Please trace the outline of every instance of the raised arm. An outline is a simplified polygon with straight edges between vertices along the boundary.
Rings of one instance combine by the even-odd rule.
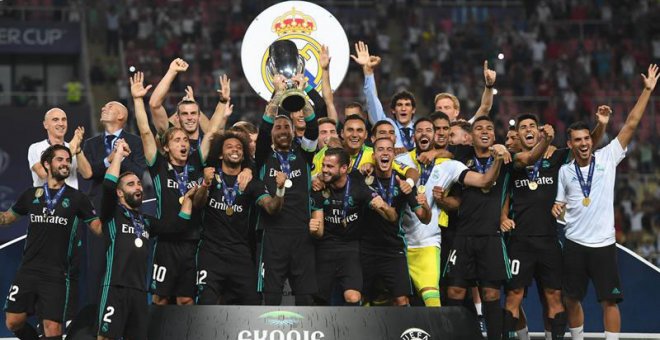
[[[498,144],[491,147],[491,152],[495,160],[492,166],[483,175],[477,172],[471,171],[466,172],[463,180],[463,184],[469,186],[481,188],[490,188],[495,182],[499,174],[502,165],[507,157],[511,157],[509,153],[503,145]]]
[[[373,73],[374,68],[379,64],[381,60],[380,57],[374,56],[370,56],[368,46],[364,42],[360,41],[355,44],[356,55],[351,55],[351,58],[357,63],[362,66],[364,75],[365,77],[364,88],[363,88],[367,103],[367,111],[369,120],[372,125],[380,120],[384,120],[386,116],[381,103],[379,99]]]
[[[150,99],[149,104],[152,114],[153,121],[158,133],[162,133],[168,129],[169,125],[168,116],[163,104],[171,85],[179,72],[185,72],[188,68],[188,64],[182,58],[178,58],[172,61],[167,72],[156,87]]]
[[[630,142],[647,106],[650,96],[653,91],[660,76],[658,66],[655,64],[651,64],[648,69],[648,76],[641,74],[644,84],[644,88],[634,107],[629,114],[623,127],[616,137],[624,150]]]
[[[486,59],[484,62],[483,69],[485,84],[484,90],[482,95],[481,104],[473,118],[474,119],[480,116],[487,116],[492,108],[494,94],[493,87],[495,83],[496,79],[496,71],[488,69],[488,62]]]
[[[212,117],[208,125],[208,129],[205,134],[201,144],[201,153],[204,161],[206,161],[210,146],[211,138],[217,133],[224,130],[227,121],[233,110],[233,105],[230,104],[230,96],[231,92],[230,85],[230,79],[225,75],[219,77],[220,86],[220,90],[217,90],[219,96],[219,100],[217,104]]]
[[[591,137],[594,147],[600,144],[602,139],[605,134],[606,128],[610,118],[612,111],[610,107],[606,105],[600,105],[596,113],[597,124],[594,128],[591,133]]]
[[[554,128],[550,125],[546,124],[546,125],[539,127],[539,132],[541,136],[541,141],[534,146],[531,150],[517,153],[514,156],[514,166],[517,168],[522,168],[533,164],[544,155],[548,147],[554,138]]]
[[[74,132],[74,136],[69,144],[71,153],[76,157],[77,165],[77,170],[84,179],[90,179],[92,176],[92,168],[90,163],[87,159],[82,151],[82,146],[84,134],[84,127],[79,126]]]
[[[322,45],[320,57],[320,66],[322,70],[322,95],[326,106],[328,118],[333,119],[337,124],[338,120],[338,114],[336,108],[334,104],[334,95],[332,89],[330,80],[329,67],[331,59],[329,52],[329,47],[326,45]]]
[[[144,104],[143,98],[152,86],[150,84],[145,88],[143,84],[144,76],[142,72],[137,72],[130,78],[131,92],[134,103],[136,120],[143,146],[144,154],[147,160],[150,162],[154,159],[158,151],[156,142],[153,134],[150,128]]]

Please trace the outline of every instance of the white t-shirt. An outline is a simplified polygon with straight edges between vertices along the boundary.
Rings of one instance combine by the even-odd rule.
[[[41,156],[42,154],[50,145],[47,139],[31,144],[28,151],[28,160],[29,166],[33,180],[33,186],[42,186],[45,182],[45,180],[42,180],[32,168],[33,165],[40,162]],[[74,155],[70,169],[70,175],[65,181],[66,184],[78,190],[77,167],[77,161]],[[69,143],[65,142],[65,146],[69,148]]]
[[[425,193],[427,201],[431,209],[432,217],[428,224],[424,224],[419,220],[414,212],[407,205],[404,212],[403,221],[403,227],[406,235],[406,239],[408,248],[417,248],[433,246],[441,247],[441,235],[438,220],[441,210],[434,202],[432,189],[436,186],[440,186],[446,190],[453,184],[457,182],[462,172],[468,169],[463,163],[453,160],[447,160],[439,164],[435,164],[425,185],[426,190]],[[416,165],[412,160],[409,154],[405,154],[409,157],[401,162],[416,169]],[[419,181],[415,184],[419,185]]]
[[[565,230],[566,238],[581,245],[589,247],[604,247],[615,243],[614,214],[614,191],[616,172],[616,167],[625,156],[625,151],[616,137],[605,147],[595,152],[595,167],[589,197],[591,201],[586,208],[582,203],[584,197],[575,171],[574,160],[562,166],[559,173],[559,179],[556,201],[566,203],[565,223]],[[588,177],[589,166],[580,168],[585,182]]]

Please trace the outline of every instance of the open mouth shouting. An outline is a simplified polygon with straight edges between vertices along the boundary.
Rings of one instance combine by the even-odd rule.
[[[430,138],[429,138],[425,136],[421,138],[420,138],[418,142],[418,146],[423,150],[428,150],[430,147],[431,143]]]

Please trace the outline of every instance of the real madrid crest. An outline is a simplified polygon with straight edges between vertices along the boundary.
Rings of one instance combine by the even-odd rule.
[[[289,40],[295,43],[300,55],[305,61],[305,67],[304,74],[309,80],[310,85],[320,92],[322,71],[319,65],[322,45],[328,45],[332,54],[331,85],[333,89],[338,88],[346,74],[349,63],[350,48],[346,34],[338,20],[329,12],[321,6],[305,1],[289,1],[276,4],[261,12],[252,22],[245,33],[241,51],[241,60],[244,73],[251,87],[265,100],[270,100],[274,88],[272,84],[272,75],[268,72],[269,46],[276,40]]]

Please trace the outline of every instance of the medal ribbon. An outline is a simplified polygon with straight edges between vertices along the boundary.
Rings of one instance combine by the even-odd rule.
[[[236,180],[233,186],[232,188],[228,185],[227,185],[224,179],[223,173],[221,168],[220,167],[217,171],[220,177],[223,190],[223,194],[225,202],[228,206],[233,206],[234,203],[236,199],[239,188],[238,180]]]
[[[429,178],[434,164],[428,165],[421,163],[417,158],[417,162],[419,165],[420,170],[421,168],[421,172],[419,180],[419,185],[425,185]]]
[[[539,159],[534,165],[530,172],[529,168],[526,172],[528,177],[528,178],[531,182],[535,182],[539,175],[539,170],[541,165],[542,159]]]
[[[291,171],[289,160],[289,152],[283,154],[279,152],[275,151],[275,153],[280,163],[280,168],[282,172],[284,172],[288,179]]]
[[[197,142],[197,147],[195,148],[192,147],[192,145],[190,145],[189,150],[189,155],[192,155],[201,148],[201,143],[204,135],[202,130],[200,128]]]
[[[48,211],[50,215],[53,215],[57,204],[61,198],[65,190],[66,186],[67,185],[64,185],[59,189],[54,198],[51,199],[47,183],[44,183],[43,188],[45,196],[45,199]]]
[[[476,167],[478,172],[482,174],[484,174],[492,165],[493,160],[492,156],[490,157],[489,157],[485,165],[485,166],[480,163],[477,157],[473,157],[473,159],[475,163],[475,167]]]
[[[584,178],[577,161],[574,161],[574,164],[578,180],[583,194],[585,198],[589,198],[591,187],[595,165],[595,155],[593,155],[590,162],[587,181],[585,182]]]
[[[342,220],[348,222],[346,219],[348,214],[349,202],[349,197],[351,181],[350,176],[347,176],[347,180],[346,184],[345,189],[343,200]]]
[[[184,196],[187,191],[187,185],[189,177],[187,162],[183,167],[183,173],[179,174],[176,170],[174,166],[172,166],[178,185],[178,189],[180,193],[181,196]]]
[[[389,192],[386,192],[379,180],[375,180],[378,185],[378,190],[380,195],[385,198],[387,204],[391,206],[394,194],[394,189],[395,187],[394,182],[395,176],[393,173],[390,178]]]
[[[358,170],[359,164],[363,155],[363,153],[364,149],[362,148],[355,159],[351,168],[351,172],[352,171]]]
[[[137,216],[133,214],[131,210],[125,207],[124,205],[120,204],[120,205],[125,212],[129,217],[131,220],[132,224],[134,228],[134,232],[136,236],[136,238],[140,238],[144,230],[144,228],[145,222],[143,217],[142,214],[138,213]]]

